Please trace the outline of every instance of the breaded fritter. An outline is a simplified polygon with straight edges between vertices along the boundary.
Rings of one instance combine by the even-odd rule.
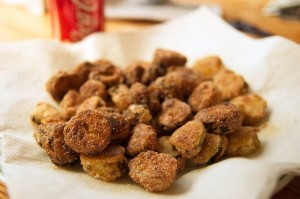
[[[129,162],[129,175],[132,180],[138,184],[144,187],[146,190],[156,192],[164,191],[170,187],[174,181],[176,176],[177,170],[177,160],[169,154],[159,153],[152,151],[146,151],[148,152],[143,152]]]
[[[266,111],[267,103],[261,96],[254,94],[248,94],[240,96],[233,98],[230,102],[238,107],[240,111],[244,117],[243,124],[246,125],[254,125],[258,123],[262,120],[265,115]]]
[[[124,147],[117,145],[109,145],[106,149],[99,154],[94,156],[88,155],[80,154],[80,159],[83,166],[84,171],[95,178],[110,182],[115,180],[125,174],[125,173],[127,166],[127,160],[125,156],[124,157],[125,151]]]
[[[135,126],[132,132],[132,134],[129,140],[128,144],[126,148],[126,153],[133,157],[137,155],[142,152],[144,152],[150,150],[154,151],[156,149],[157,143],[157,135],[155,131],[152,127],[153,126],[142,124],[137,124],[139,125]]]
[[[228,134],[234,132],[241,124],[241,118],[240,120],[241,115],[239,109],[235,106],[232,104],[228,103],[224,103],[222,104],[218,104],[211,107],[200,110],[195,116],[194,118],[195,120],[203,122],[204,125],[208,133],[223,134]]]
[[[176,130],[171,136],[170,140],[171,144],[175,146],[176,149],[183,158],[189,159],[193,157],[199,153],[201,149],[201,145],[204,139],[205,135],[205,130],[204,126],[201,122],[193,120],[188,122]]]
[[[257,135],[258,129],[259,128],[253,127],[241,127],[238,129],[233,133],[227,135],[228,142],[228,146],[225,155],[230,156],[245,156],[250,154],[256,150],[260,147],[260,142]]]
[[[66,143],[70,148],[76,152],[86,154],[97,154],[104,150],[111,140],[112,132],[111,125],[110,127],[109,123],[99,111],[95,110],[85,110],[87,111],[82,111],[78,113],[73,117],[67,123],[64,129],[64,138]]]

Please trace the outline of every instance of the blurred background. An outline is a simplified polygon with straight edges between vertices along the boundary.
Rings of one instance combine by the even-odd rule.
[[[81,38],[78,38],[73,41],[78,41],[87,34],[94,31],[105,31],[109,32],[122,31],[130,31],[145,28],[180,16],[188,13],[201,6],[208,6],[216,15],[220,15],[234,27],[254,37],[263,37],[271,35],[280,35],[296,42],[300,43],[300,0],[66,0],[62,1],[58,0],[0,0],[0,41],[15,41],[34,38],[45,38],[47,39],[55,37],[67,41],[73,40],[63,38],[59,35],[62,31],[66,31],[68,24],[73,23],[63,19],[70,16],[70,12],[75,12],[73,8],[68,8],[70,3],[86,3],[97,2],[103,6],[102,11],[104,14],[104,28],[101,24],[94,29],[81,34]],[[102,19],[100,15],[98,17],[101,23]],[[95,20],[95,17],[89,20]],[[83,17],[87,19],[85,14]]]

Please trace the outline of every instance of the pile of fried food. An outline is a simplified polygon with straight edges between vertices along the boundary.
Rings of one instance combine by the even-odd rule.
[[[217,162],[223,157],[236,156],[246,156],[259,148],[260,144],[257,133],[260,129],[254,126],[261,122],[265,115],[267,103],[262,97],[249,92],[248,85],[243,78],[225,67],[219,57],[213,56],[204,58],[197,61],[191,69],[186,67],[187,58],[177,52],[163,49],[156,49],[152,62],[139,61],[131,64],[123,70],[106,60],[100,60],[92,63],[84,62],[72,70],[58,72],[47,81],[46,88],[53,98],[59,104],[60,110],[47,103],[42,102],[37,104],[31,118],[37,129],[35,133],[35,139],[47,153],[54,164],[61,166],[70,165],[80,161],[84,170],[91,176],[106,181],[113,181],[122,176],[129,173],[131,179],[149,191],[159,192],[168,189],[173,183],[177,173],[181,172],[184,168],[186,163],[191,163],[197,168]]]

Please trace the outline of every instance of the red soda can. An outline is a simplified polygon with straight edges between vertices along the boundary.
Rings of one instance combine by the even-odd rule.
[[[52,20],[52,33],[54,37],[59,39],[65,41],[75,42],[80,40],[89,34],[95,32],[104,30],[104,0],[49,0],[50,15]]]

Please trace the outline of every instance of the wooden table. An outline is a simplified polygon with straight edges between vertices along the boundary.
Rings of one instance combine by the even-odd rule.
[[[229,21],[238,20],[242,20],[274,35],[280,35],[296,42],[300,44],[300,22],[281,19],[276,17],[266,17],[262,15],[261,10],[267,0],[185,0],[185,2],[200,3],[216,3],[222,6],[224,13],[224,18]],[[34,16],[26,12],[21,8],[11,7],[0,3],[0,42],[11,41],[16,41],[34,38],[51,38],[50,23],[49,16],[47,15],[39,17],[38,16]],[[146,21],[116,20],[107,20],[106,25],[106,31],[110,32],[121,31],[128,31],[140,29],[155,24],[154,22]],[[272,199],[296,199],[300,198],[300,177],[296,177],[283,189],[272,197]],[[8,195],[4,185],[0,182],[0,198],[7,199]]]

